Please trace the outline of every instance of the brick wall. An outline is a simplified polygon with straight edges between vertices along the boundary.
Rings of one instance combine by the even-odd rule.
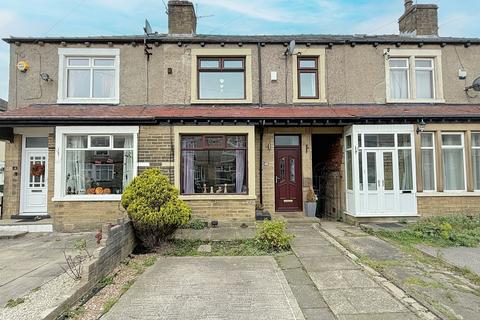
[[[444,197],[438,196],[431,197],[421,196],[417,198],[418,214],[424,217],[453,214],[476,214],[480,213],[480,197],[476,196],[448,196]]]
[[[169,126],[141,126],[139,131],[138,142],[138,162],[147,162],[150,164],[149,168],[159,168],[166,175],[170,177],[172,184],[174,175],[173,168],[173,160],[174,162],[172,145],[173,141],[173,129]],[[145,170],[146,168],[139,168],[139,174]]]
[[[255,218],[255,200],[186,200],[186,202],[192,209],[193,217],[195,218],[204,219],[208,221],[214,219],[222,221],[253,221]]]

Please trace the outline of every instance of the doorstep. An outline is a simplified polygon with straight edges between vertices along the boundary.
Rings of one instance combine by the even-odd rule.
[[[53,219],[49,218],[45,219],[38,220],[26,219],[6,219],[0,220],[0,231],[19,232],[44,233],[53,232]]]

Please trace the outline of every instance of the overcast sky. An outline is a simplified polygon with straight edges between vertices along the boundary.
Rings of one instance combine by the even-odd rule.
[[[197,13],[199,17],[197,33],[234,34],[294,34],[305,33],[328,34],[387,34],[398,33],[397,20],[403,12],[403,0],[196,0]],[[26,1],[12,0],[0,0],[0,37],[17,36],[71,36],[141,34],[144,19],[148,18],[154,30],[162,33],[167,31],[167,18],[162,0],[30,0]],[[420,3],[434,3],[439,5],[440,35],[445,36],[480,37],[480,30],[478,23],[480,0],[421,0]],[[8,45],[1,41],[0,48],[0,97],[8,99],[8,66],[9,62]]]

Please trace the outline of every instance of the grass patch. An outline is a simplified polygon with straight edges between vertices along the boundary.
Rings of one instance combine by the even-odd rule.
[[[12,308],[17,306],[25,302],[25,299],[23,298],[18,298],[14,299],[9,299],[6,304],[5,307],[8,308]]]
[[[428,281],[424,280],[420,278],[414,277],[410,277],[405,280],[404,283],[405,284],[409,286],[416,286],[426,288],[433,288],[437,289],[444,288],[444,287],[441,283]]]
[[[465,215],[443,216],[422,219],[412,224],[408,225],[406,229],[399,231],[381,230],[373,232],[377,235],[383,238],[387,238],[403,245],[409,246],[420,243],[440,247],[462,246],[469,247],[475,247],[480,245],[480,215]]]
[[[70,309],[67,311],[62,315],[63,319],[73,319],[85,313],[85,309],[83,306],[80,306]]]
[[[181,226],[181,229],[189,229],[200,230],[204,229],[208,227],[208,222],[198,219],[193,219],[185,225]]]
[[[148,267],[153,266],[156,261],[156,256],[151,256],[147,258],[143,261],[143,266],[146,267]]]
[[[37,292],[41,290],[41,287],[36,287],[32,289],[31,292]]]
[[[115,298],[111,298],[106,301],[103,306],[103,311],[102,309],[103,314],[107,313],[116,303],[118,301],[119,297],[113,297]]]
[[[112,275],[110,276],[105,276],[99,281],[99,285],[102,287],[104,287],[113,283],[114,279],[114,276]]]
[[[358,261],[361,263],[366,265],[379,272],[381,272],[385,270],[385,268],[389,267],[402,266],[403,262],[399,260],[376,260],[371,258],[367,256],[361,256]]]
[[[161,254],[168,256],[255,256],[272,255],[280,252],[289,251],[287,250],[274,250],[269,248],[255,240],[251,239],[246,240],[224,241],[214,241],[212,242],[196,240],[173,240],[168,242],[168,248]],[[212,248],[212,252],[198,252],[197,249],[201,244],[210,244]]]

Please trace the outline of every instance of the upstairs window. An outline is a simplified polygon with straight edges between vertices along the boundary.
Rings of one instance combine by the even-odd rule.
[[[58,99],[60,103],[118,103],[119,91],[118,93],[119,81],[118,54],[118,49],[59,49],[60,62],[59,79],[59,95]]]
[[[200,57],[197,62],[198,72],[198,100],[240,100],[245,99],[245,57]]]
[[[318,99],[319,94],[318,85],[318,57],[299,57],[297,60],[298,65],[297,67],[298,87],[298,91],[299,99]]]
[[[392,50],[386,53],[387,101],[390,102],[443,102],[443,92],[441,79],[441,55],[440,51],[434,50],[428,50],[425,52],[421,50]]]

